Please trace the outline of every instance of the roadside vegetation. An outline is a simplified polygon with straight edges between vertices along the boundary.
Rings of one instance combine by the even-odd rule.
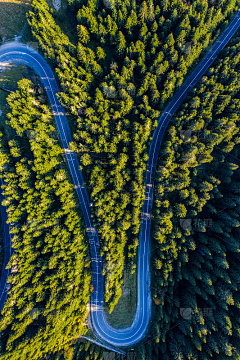
[[[161,148],[155,184],[155,198],[153,212],[152,237],[153,241],[152,256],[152,266],[153,324],[151,331],[151,339],[146,345],[138,348],[142,359],[160,358],[165,359],[179,358],[184,359],[239,359],[240,354],[239,339],[240,320],[239,303],[240,279],[239,275],[240,261],[239,253],[240,249],[239,233],[240,223],[240,171],[239,103],[240,59],[239,54],[240,44],[238,36],[219,54],[217,59],[186,99],[184,103],[172,119]]]
[[[35,37],[46,58],[56,70],[61,87],[60,99],[71,116],[74,142],[71,147],[78,153],[93,206],[92,215],[101,239],[101,254],[107,266],[105,280],[105,299],[111,312],[122,294],[121,286],[125,261],[132,266],[132,272],[136,268],[134,257],[136,256],[141,218],[141,209],[144,196],[144,178],[151,138],[161,111],[181,84],[188,71],[208,47],[213,39],[223,30],[232,16],[236,5],[236,1],[224,1],[219,5],[210,4],[206,1],[196,1],[188,5],[179,1],[165,1],[162,5],[151,2],[133,3],[127,2],[95,1],[69,2],[70,9],[77,22],[77,31],[79,39],[77,46],[73,45],[56,24],[44,0],[33,0],[33,10],[29,14],[28,19]],[[191,42],[191,52],[186,46]]]
[[[34,40],[33,39],[29,25],[27,23],[26,14],[31,8],[29,0],[24,0],[20,1],[16,0],[0,0],[0,45],[4,42],[11,39],[13,40],[20,35],[25,26],[25,30],[23,35],[27,43],[30,39]],[[22,65],[17,67],[9,66],[8,65],[8,69],[0,69],[0,115],[0,126],[5,126],[4,117],[6,106],[6,99],[9,94],[1,89],[15,90],[17,86],[17,82],[23,77],[23,73],[26,73],[26,68]],[[2,265],[4,248],[1,237],[0,239],[0,269]]]
[[[5,71],[0,72],[0,109],[3,115],[4,116],[0,116],[0,122],[2,126],[5,126],[4,115],[6,115],[9,110],[6,99],[10,92],[11,91],[15,91],[17,88],[17,83],[22,79],[25,74],[26,77],[27,73],[27,70],[25,66],[21,65],[17,66],[9,65],[7,68],[3,69]]]
[[[73,30],[76,23],[77,43],[68,36],[44,0],[33,0],[28,22],[43,54],[54,69],[61,87],[59,98],[65,107],[73,135],[72,149],[77,152],[93,206],[91,215],[100,235],[105,277],[105,301],[113,320],[112,325],[116,325],[118,320],[114,313],[124,300],[122,296],[123,272],[127,265],[135,272],[142,202],[144,195],[144,178],[151,138],[161,112],[192,69],[227,25],[236,12],[239,2],[233,0],[220,2],[165,0],[160,3],[148,2],[69,0]],[[155,183],[155,196],[152,214],[151,253],[153,315],[147,338],[134,349],[137,360],[163,359],[240,360],[239,268],[240,186],[239,122],[240,44],[237,35],[223,51],[171,120],[160,151]],[[5,124],[16,132],[17,136],[7,142],[2,127],[0,162],[5,183],[4,192],[14,239],[15,252],[9,265],[15,269],[9,280],[12,285],[1,322],[1,359],[68,359],[72,357],[76,337],[85,332],[84,323],[87,313],[86,305],[90,295],[90,262],[86,232],[74,190],[57,137],[50,109],[45,102],[44,97],[28,80],[19,82],[20,90],[7,98],[11,110]],[[107,351],[87,342],[79,344],[75,356],[76,360],[105,360]]]
[[[123,273],[122,294],[117,304],[114,308],[111,314],[109,315],[106,307],[107,320],[109,324],[115,328],[120,329],[128,327],[132,324],[136,310],[137,298],[137,270],[133,273],[126,268]]]
[[[83,325],[87,315],[87,304],[89,299],[91,274],[86,232],[74,189],[57,135],[51,110],[46,103],[46,96],[42,88],[26,79],[22,79],[18,84],[19,90],[10,94],[7,99],[10,109],[5,122],[17,135],[7,142],[3,127],[1,130],[0,167],[2,177],[4,181],[3,190],[4,199],[3,205],[7,207],[8,218],[13,236],[12,243],[14,251],[8,267],[12,269],[12,273],[9,277],[8,281],[11,285],[2,313],[0,324],[1,338],[0,346],[1,352],[1,359],[39,359],[47,354],[61,349],[79,335],[85,332]]]
[[[155,199],[153,209],[151,262],[152,266],[151,288],[153,297],[153,321],[147,339],[135,348],[136,359],[199,359],[203,360],[214,359],[239,359],[240,354],[239,339],[240,318],[239,307],[239,297],[240,279],[239,275],[240,259],[239,255],[240,249],[239,234],[240,220],[240,181],[239,94],[240,46],[238,34],[221,53],[218,58],[187,98],[172,120],[167,131],[161,148],[155,182]],[[90,359],[103,359],[95,345],[81,345],[82,352],[86,351]],[[84,358],[81,352],[79,359]]]
[[[5,123],[5,117],[9,109],[7,105],[7,101],[6,100],[8,95],[11,90],[16,90],[17,86],[17,82],[22,78],[24,73],[26,73],[26,67],[22,66],[15,67],[12,66],[0,73],[0,126],[4,128],[5,130],[5,134],[9,140],[14,136],[14,134]],[[1,234],[0,239],[0,270],[3,262],[4,252],[3,236],[2,235]],[[2,230],[1,233],[2,234]]]

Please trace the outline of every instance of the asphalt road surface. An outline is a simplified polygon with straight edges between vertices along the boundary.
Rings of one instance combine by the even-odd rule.
[[[56,95],[59,91],[53,72],[42,56],[33,49],[23,44],[16,42],[11,42],[0,46],[0,63],[20,63],[32,67],[39,76],[47,92],[51,105],[73,180],[81,206],[89,238],[92,262],[92,283],[94,288],[90,303],[90,312],[91,326],[96,336],[107,343],[119,347],[130,346],[140,341],[144,336],[148,327],[151,316],[150,272],[149,268],[150,256],[150,241],[151,211],[153,198],[154,176],[156,169],[159,151],[165,130],[172,116],[180,106],[187,94],[213,62],[217,56],[240,26],[240,12],[238,11],[230,24],[196,68],[183,84],[181,88],[175,95],[162,114],[159,120],[158,126],[153,135],[153,140],[150,147],[146,176],[146,190],[145,199],[142,211],[143,215],[140,231],[138,258],[138,290],[136,312],[132,325],[128,328],[119,330],[115,329],[108,324],[103,310],[104,298],[104,278],[102,274],[102,259],[99,253],[100,244],[97,229],[93,227],[91,222],[88,195],[83,180],[76,154],[69,149],[68,145],[72,140],[64,109],[58,101]],[[7,286],[6,281],[9,270],[2,269],[0,288],[0,310],[2,309],[7,293]],[[6,265],[11,254],[11,239],[9,233],[9,227],[5,226],[5,253],[4,266]],[[2,209],[3,220],[6,220],[6,211]]]

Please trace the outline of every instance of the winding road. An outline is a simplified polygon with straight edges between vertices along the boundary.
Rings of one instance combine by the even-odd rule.
[[[14,41],[5,44],[0,47],[0,66],[6,63],[20,63],[31,67],[39,75],[48,95],[62,143],[76,190],[81,206],[89,238],[92,263],[92,278],[93,290],[90,303],[90,311],[91,327],[98,338],[113,346],[122,347],[130,346],[140,341],[144,336],[148,327],[151,316],[150,268],[150,241],[151,211],[153,199],[154,177],[157,165],[159,151],[165,130],[172,116],[180,106],[187,94],[202,76],[216,58],[219,51],[221,51],[240,26],[240,9],[229,25],[206,55],[187,79],[168,105],[159,119],[158,126],[153,135],[153,139],[150,148],[146,176],[146,192],[142,211],[143,217],[140,232],[138,259],[138,293],[135,317],[131,326],[120,330],[115,329],[108,324],[103,308],[104,300],[104,278],[102,274],[102,259],[99,253],[100,243],[97,231],[92,225],[90,215],[89,200],[87,192],[83,183],[83,179],[76,153],[70,150],[68,145],[72,140],[70,130],[64,109],[59,102],[56,95],[59,91],[53,72],[42,56],[29,46]],[[0,311],[2,310],[7,294],[7,279],[9,272],[5,267],[11,257],[11,237],[8,224],[4,228],[5,255],[0,284]],[[8,219],[5,210],[1,205],[1,212],[4,220]]]

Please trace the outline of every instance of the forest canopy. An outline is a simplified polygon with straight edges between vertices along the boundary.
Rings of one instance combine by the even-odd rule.
[[[161,113],[183,82],[231,20],[238,8],[239,1],[222,0],[218,2],[169,0],[157,1],[69,0],[69,14],[79,42],[73,44],[61,29],[57,13],[51,10],[44,0],[33,0],[28,20],[40,50],[54,70],[61,89],[59,99],[65,108],[71,128],[73,140],[69,147],[77,153],[92,206],[91,215],[100,237],[105,279],[105,299],[110,313],[122,295],[123,271],[128,266],[133,273],[136,269],[141,213],[145,189],[145,174],[150,144]],[[156,175],[151,234],[151,288],[153,303],[152,320],[147,337],[133,349],[137,359],[201,359],[240,360],[239,328],[239,228],[240,224],[239,171],[239,53],[240,43],[237,34],[188,96],[169,124],[161,147]],[[0,324],[3,336],[1,342],[1,355],[3,359],[39,359],[49,355],[53,359],[68,359],[73,347],[72,341],[86,331],[84,325],[91,288],[90,258],[87,238],[82,216],[48,105],[43,103],[32,83],[22,79],[18,91],[9,95],[8,101],[10,110],[6,124],[14,130],[17,136],[7,141],[2,128],[0,155],[5,201],[14,238],[13,242],[14,254],[8,266],[17,270],[10,275],[11,289]],[[80,343],[75,353],[76,359],[104,359],[104,350],[92,343]]]
[[[195,1],[189,5],[180,1],[165,1],[161,3],[126,1],[70,1],[69,5],[78,36],[78,44],[71,44],[67,37],[56,24],[45,1],[41,0],[33,0],[33,11],[29,12],[28,20],[33,32],[46,58],[55,68],[61,87],[60,100],[70,114],[74,142],[71,148],[78,153],[91,200],[93,202],[92,215],[100,237],[102,254],[105,265],[105,299],[111,312],[122,293],[121,287],[123,270],[128,264],[133,272],[136,267],[136,257],[141,219],[141,212],[145,189],[145,173],[151,139],[161,112],[176,90],[180,88],[186,75],[225,27],[232,16],[232,12],[236,5],[236,1],[223,1],[219,4],[210,4],[206,1]]]
[[[11,270],[11,274],[8,279],[10,286],[7,299],[4,306],[0,323],[1,339],[1,359],[39,359],[47,353],[58,351],[80,333],[86,332],[83,324],[87,315],[87,304],[89,300],[91,275],[88,242],[81,212],[78,205],[74,187],[63,155],[63,150],[59,144],[51,110],[44,99],[43,89],[26,78],[18,82],[19,90],[9,95],[7,99],[10,109],[6,123],[16,134],[13,139],[7,141],[7,134],[1,129],[1,145],[0,149],[1,167],[1,176],[4,182],[2,186],[4,198],[3,205],[7,207],[8,219],[10,230],[13,235],[12,244],[14,252],[8,265]]]

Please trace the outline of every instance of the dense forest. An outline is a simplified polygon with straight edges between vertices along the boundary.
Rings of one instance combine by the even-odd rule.
[[[135,348],[135,359],[196,359],[207,360],[211,358],[224,360],[231,359],[240,360],[240,315],[239,310],[240,298],[239,294],[240,284],[240,244],[239,237],[240,215],[240,151],[239,122],[240,44],[238,36],[220,54],[218,58],[202,79],[189,95],[179,110],[172,119],[161,147],[155,183],[155,199],[153,209],[152,238],[152,280],[153,312],[152,323],[147,339]],[[78,359],[104,359],[103,353],[94,345],[88,344],[79,347]]]
[[[229,22],[237,9],[240,2],[224,0],[220,2],[167,0],[156,2],[151,1],[69,0],[69,10],[80,41],[74,45],[56,24],[57,14],[49,8],[44,0],[33,0],[33,7],[28,16],[28,21],[46,59],[55,70],[61,89],[59,97],[66,109],[74,140],[71,146],[78,154],[91,201],[93,220],[98,229],[105,266],[105,298],[111,312],[121,295],[122,273],[127,261],[135,271],[142,202],[144,194],[144,179],[150,141],[160,114],[175,92]],[[239,127],[240,42],[236,35],[187,98],[168,126],[160,152],[155,182],[155,196],[152,214],[151,255],[153,310],[152,321],[146,338],[129,355],[129,359],[183,359],[240,359],[239,237],[240,214]],[[0,165],[4,182],[5,201],[14,238],[13,244],[14,254],[9,265],[14,270],[10,277],[11,288],[0,323],[2,359],[70,359],[75,351],[72,341],[85,331],[84,325],[91,288],[90,260],[84,223],[51,114],[42,89],[26,80],[19,82],[19,90],[8,97],[10,110],[6,124],[17,133],[10,141],[1,128]],[[107,350],[87,342],[79,344],[75,356],[76,360],[106,360]]]
[[[208,71],[173,118],[160,151],[158,171],[156,178],[154,217],[154,224],[152,229],[153,249],[152,257],[153,269],[153,285],[152,292],[155,299],[154,325],[152,329],[153,345],[146,358],[151,358],[151,350],[163,359],[179,358],[206,359],[212,357],[218,359],[239,359],[240,354],[239,329],[239,293],[240,279],[239,275],[240,261],[239,255],[240,173],[238,169],[240,148],[239,123],[240,43],[238,38],[232,40],[229,46],[222,51],[212,67]],[[191,319],[185,319],[179,308],[191,309]]]
[[[155,184],[155,198],[153,210],[152,239],[152,277],[153,317],[150,331],[144,343],[135,347],[135,359],[202,359],[240,359],[240,315],[239,311],[240,297],[239,293],[240,285],[240,244],[239,237],[240,215],[240,172],[238,168],[240,164],[239,109],[240,58],[239,53],[240,46],[239,37],[232,40],[230,46],[223,50],[213,65],[185,101],[173,118],[166,133],[160,152]],[[104,359],[103,354],[95,345],[80,345],[78,359],[84,359],[87,351],[87,359]]]
[[[11,140],[7,140],[7,134],[1,128],[1,138],[0,157],[1,175],[4,182],[3,189],[4,198],[3,205],[7,207],[8,219],[13,237],[12,245],[14,252],[8,267],[12,269],[8,281],[11,285],[3,311],[0,323],[1,338],[0,343],[1,359],[38,359],[50,352],[55,352],[80,334],[85,332],[83,325],[87,315],[87,304],[89,299],[91,274],[90,267],[90,260],[87,237],[81,213],[62,149],[58,141],[58,135],[54,125],[51,109],[45,104],[46,100],[43,89],[27,79],[19,81],[19,90],[9,95],[7,99],[11,111],[8,115],[6,123],[10,129],[14,129],[16,135]]]
[[[180,87],[187,72],[196,63],[200,55],[207,51],[210,44],[223,30],[231,18],[237,1],[223,1],[219,4],[210,4],[206,1],[194,1],[191,5],[178,1],[165,1],[161,4],[144,1],[140,3],[101,1],[70,1],[70,9],[76,21],[76,29],[79,39],[78,44],[72,44],[57,25],[44,0],[33,0],[33,10],[29,15],[28,20],[46,58],[55,68],[61,87],[60,99],[72,118],[72,129],[74,141],[71,147],[78,153],[91,200],[93,202],[92,215],[97,225],[101,240],[101,254],[106,265],[104,269],[105,279],[105,299],[111,312],[121,295],[122,274],[126,258],[133,271],[136,267],[136,256],[141,218],[141,208],[144,196],[144,178],[151,136],[156,126],[160,113],[175,91]]]

